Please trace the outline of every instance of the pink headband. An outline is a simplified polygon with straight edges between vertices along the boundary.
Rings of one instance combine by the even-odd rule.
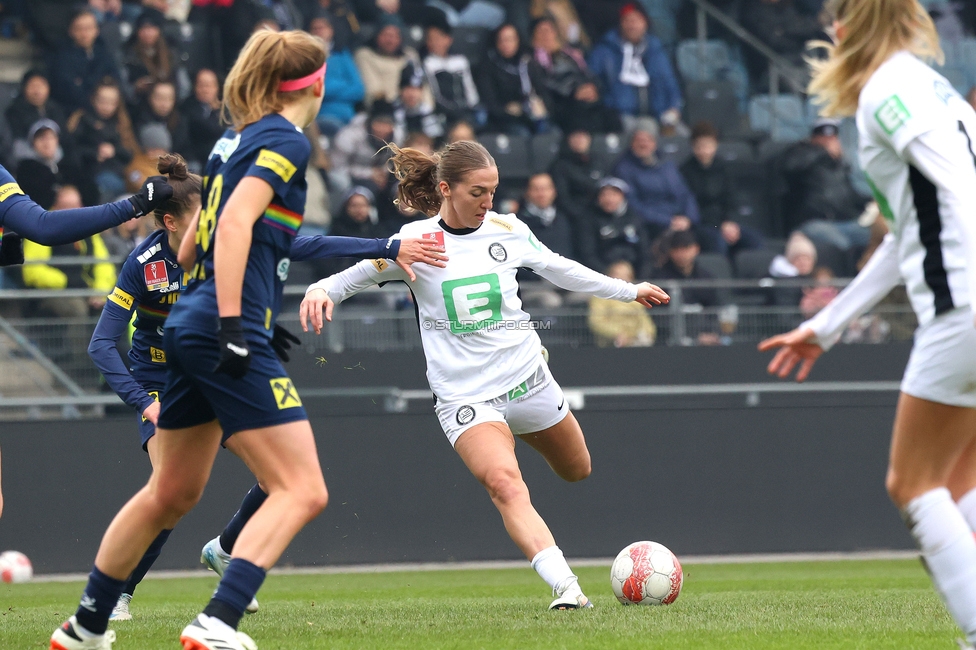
[[[312,85],[319,79],[324,77],[326,72],[327,64],[324,63],[321,68],[310,74],[304,77],[280,82],[278,89],[281,92],[289,92],[303,89]]]

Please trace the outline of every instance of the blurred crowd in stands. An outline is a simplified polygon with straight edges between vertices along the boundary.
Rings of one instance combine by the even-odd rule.
[[[698,40],[695,2],[688,0],[329,0],[91,0],[81,7],[67,0],[35,0],[4,5],[0,33],[30,38],[37,59],[14,93],[8,93],[0,137],[7,164],[26,193],[47,209],[108,201],[139,187],[161,152],[177,151],[199,172],[224,127],[220,114],[221,83],[241,46],[255,29],[307,29],[330,46],[325,102],[307,134],[313,146],[304,233],[386,238],[416,216],[395,206],[396,182],[386,168],[385,142],[431,151],[457,139],[478,139],[495,155],[501,179],[495,210],[517,213],[552,250],[616,277],[667,280],[722,278],[808,277],[815,286],[771,292],[762,300],[813,314],[835,294],[832,279],[853,276],[886,231],[856,162],[856,130],[847,122],[819,119],[797,88],[771,98],[769,60],[709,18],[707,40]],[[806,42],[826,38],[823,0],[710,0],[781,58],[779,75],[803,75]],[[111,289],[115,276],[111,263],[71,268],[35,265],[5,276],[5,287]],[[105,257],[126,255],[151,228],[143,219],[68,247],[28,247],[29,259],[74,255]],[[976,45],[976,2],[927,1],[945,42],[976,67]],[[598,340],[609,345],[647,345],[655,340],[655,327],[644,312],[596,301],[590,306],[597,322],[620,320],[621,331],[593,328]],[[727,291],[692,287],[683,292],[682,303],[714,307],[730,302]],[[78,316],[101,306],[95,301],[39,303],[37,314]],[[958,65],[945,73],[963,94],[976,84],[976,69]],[[317,275],[346,267],[342,260],[316,266]],[[542,304],[558,305],[558,292],[538,291]]]

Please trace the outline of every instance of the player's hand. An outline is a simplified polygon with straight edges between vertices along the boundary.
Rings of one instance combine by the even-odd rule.
[[[638,293],[636,301],[646,307],[651,308],[656,305],[661,305],[669,303],[670,297],[664,290],[657,286],[646,282],[637,285]]]
[[[444,268],[449,258],[444,254],[445,249],[431,240],[419,238],[408,238],[400,241],[400,247],[395,263],[407,273],[410,280],[415,281],[416,277],[411,268],[412,263],[421,262],[435,267]]]
[[[815,334],[810,328],[798,328],[790,332],[771,337],[759,343],[758,349],[763,352],[779,348],[776,354],[767,367],[769,374],[775,375],[782,379],[787,378],[799,363],[799,368],[795,378],[797,382],[802,382],[808,377],[813,366],[824,350],[820,345],[815,342]]]
[[[304,332],[308,332],[308,322],[310,321],[316,334],[320,334],[323,326],[323,311],[326,320],[331,323],[334,304],[324,289],[316,289],[307,293],[300,307],[300,321]]]
[[[173,189],[164,176],[152,176],[147,178],[139,192],[128,198],[135,210],[135,217],[140,217],[152,211],[157,206],[169,200],[173,195]]]
[[[157,424],[161,408],[161,403],[154,400],[143,412],[143,417],[144,417],[155,425]]]
[[[235,379],[240,379],[247,373],[251,358],[250,351],[244,336],[241,317],[220,317],[220,328],[218,336],[220,356],[219,361],[214,369],[215,373],[224,373]]]
[[[293,344],[297,345],[301,345],[301,340],[279,324],[275,324],[271,344],[276,354],[282,362],[288,362],[290,359],[288,352],[291,348]]]
[[[23,239],[16,233],[8,231],[2,234],[2,239],[0,239],[0,267],[4,266],[21,265],[24,261]]]

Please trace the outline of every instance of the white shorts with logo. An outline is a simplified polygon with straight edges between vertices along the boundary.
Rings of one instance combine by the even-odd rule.
[[[498,397],[491,400],[479,402],[455,402],[445,403],[438,401],[435,406],[435,412],[448,439],[453,446],[461,435],[473,426],[487,422],[505,422],[515,435],[519,435],[541,431],[557,424],[569,413],[569,407],[558,384],[553,378],[547,364],[542,363],[532,377]]]
[[[901,386],[902,392],[923,399],[949,405],[972,408],[976,408],[976,328],[970,308],[963,306],[937,317],[916,331],[914,344]]]

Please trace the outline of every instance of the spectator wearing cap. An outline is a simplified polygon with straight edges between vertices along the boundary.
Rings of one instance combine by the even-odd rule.
[[[709,122],[700,122],[693,127],[691,140],[693,155],[678,169],[695,197],[701,218],[700,228],[708,238],[703,237],[703,242],[712,244],[709,249],[734,257],[741,250],[755,249],[763,247],[762,235],[756,230],[738,223],[732,179],[727,163],[716,157],[718,146],[718,133]]]
[[[50,62],[52,96],[69,112],[88,106],[90,96],[97,86],[107,77],[117,81],[120,77],[114,58],[99,37],[99,29],[95,15],[91,10],[84,8],[75,12],[72,16],[68,30],[69,42],[54,54]]]
[[[641,118],[636,121],[630,147],[615,167],[614,174],[628,183],[631,189],[628,198],[635,211],[644,221],[652,238],[667,230],[687,230],[696,226],[700,221],[697,203],[677,168],[672,162],[660,160],[656,155],[658,130],[653,118]]]
[[[664,245],[666,260],[663,265],[655,271],[653,277],[657,280],[691,280],[712,279],[712,275],[697,263],[697,259],[701,252],[701,248],[697,237],[692,229],[669,232]],[[715,307],[720,305],[720,300],[716,289],[710,288],[682,288],[682,303],[688,305],[696,304],[706,307]]]
[[[627,118],[651,116],[667,128],[677,128],[680,124],[683,101],[673,69],[660,40],[649,32],[649,21],[641,6],[631,1],[619,11],[619,28],[608,31],[590,54],[589,65],[599,81],[605,104]]]
[[[614,177],[608,177],[600,181],[595,204],[586,212],[577,228],[576,249],[580,262],[600,272],[612,263],[623,260],[629,262],[639,273],[643,273],[647,263],[648,240],[645,225],[640,218],[631,208],[627,199],[631,189],[625,181]]]
[[[16,140],[27,140],[29,131],[38,120],[47,119],[54,121],[61,129],[65,126],[66,116],[61,106],[50,98],[51,89],[47,77],[40,70],[28,70],[22,78],[19,93],[7,108],[5,114],[12,136]],[[28,148],[31,143],[27,142]]]
[[[326,45],[328,52],[328,62],[325,80],[325,96],[316,119],[322,134],[332,137],[355,116],[355,105],[364,100],[365,92],[363,82],[349,49],[337,49],[335,45],[332,17],[328,12],[320,11],[309,22],[308,31],[322,40]]]
[[[30,127],[27,138],[31,145],[31,151],[17,164],[15,177],[22,190],[33,200],[44,209],[51,209],[55,201],[58,188],[65,185],[75,185],[81,183],[83,179],[80,168],[70,160],[66,159],[59,142],[61,130],[57,122],[43,117]],[[88,200],[97,201],[97,194],[88,191]]]
[[[556,204],[557,194],[552,177],[547,173],[539,173],[530,177],[526,188],[523,206],[516,216],[525,223],[541,242],[554,252],[570,259],[576,259],[573,228],[569,217]]]
[[[770,264],[769,273],[771,277],[779,279],[803,279],[811,277],[816,267],[818,256],[817,248],[811,240],[801,232],[795,230],[787,241],[783,254],[775,256]],[[801,286],[784,286],[775,287],[773,294],[774,305],[783,306],[789,306],[794,307],[798,305],[803,295]]]
[[[126,90],[127,99],[130,104],[137,104],[145,100],[156,82],[176,82],[174,57],[162,33],[162,28],[165,21],[163,14],[151,7],[143,10],[136,22],[133,32],[124,48],[123,86]]]
[[[332,220],[330,235],[365,238],[379,238],[391,236],[379,219],[374,192],[367,187],[360,185],[353,185],[342,194],[339,210]],[[357,260],[345,259],[339,259],[334,261],[333,272],[337,272],[355,264]]]
[[[401,139],[411,133],[421,133],[435,140],[445,135],[446,116],[436,111],[434,100],[426,84],[426,77],[422,66],[409,63],[402,72],[400,83],[400,95],[393,107],[396,138]]]
[[[187,158],[190,147],[188,125],[177,108],[176,99],[176,88],[172,82],[163,81],[154,83],[143,102],[136,120],[136,130],[151,124],[158,124],[164,127],[169,133],[171,141],[168,152],[175,152]],[[148,148],[144,143],[140,142],[144,150]]]
[[[595,166],[591,153],[592,138],[589,132],[583,129],[577,129],[568,133],[561,145],[560,150],[549,171],[556,188],[556,204],[576,225],[580,224],[596,201],[599,182],[603,176],[602,172]]]
[[[622,129],[621,121],[617,112],[607,107],[602,101],[596,78],[591,72],[581,51],[563,43],[553,19],[545,16],[533,22],[532,37],[533,56],[542,69],[544,86],[550,95],[556,124],[565,132],[580,129],[586,129],[593,133],[617,132]]]
[[[334,139],[332,150],[332,167],[330,178],[334,189],[341,191],[353,185],[370,183],[375,173],[374,168],[385,164],[386,154],[376,152],[395,139],[393,106],[386,101],[378,100],[373,103],[369,114],[359,114],[337,133]]]
[[[477,76],[479,92],[487,114],[486,129],[492,132],[501,132],[513,135],[529,135],[548,131],[551,110],[549,96],[544,81],[541,66],[522,45],[518,31],[511,23],[504,23],[494,34],[493,45],[479,69]]]
[[[857,220],[870,198],[860,195],[852,184],[850,167],[845,158],[839,135],[839,124],[836,120],[822,119],[815,123],[809,139],[795,144],[784,153],[779,167],[785,180],[782,208],[784,219],[782,226],[784,233],[799,229],[816,243],[826,244],[853,255],[868,245],[869,229],[858,224]]]
[[[198,171],[202,170],[213,147],[226,129],[220,118],[221,105],[219,80],[215,72],[208,68],[199,69],[194,78],[192,94],[180,104],[180,113],[186,121],[189,143],[185,159]]]
[[[377,26],[377,32],[369,44],[356,50],[354,59],[361,76],[365,90],[365,101],[367,105],[378,99],[388,102],[395,101],[399,93],[399,83],[403,69],[410,62],[419,62],[419,56],[413,49],[402,45],[402,21],[396,16],[384,16]]]
[[[158,158],[175,150],[171,133],[164,123],[158,122],[150,122],[141,126],[137,131],[138,140],[142,148],[135,153],[132,160],[125,170],[126,189],[129,193],[137,191],[148,177],[158,174],[157,168]]]
[[[438,111],[446,116],[449,121],[466,120],[478,125],[484,124],[484,116],[480,106],[480,97],[473,76],[468,58],[459,54],[451,54],[450,49],[453,42],[452,28],[445,19],[436,19],[425,27],[425,51],[422,61],[424,71]]]

